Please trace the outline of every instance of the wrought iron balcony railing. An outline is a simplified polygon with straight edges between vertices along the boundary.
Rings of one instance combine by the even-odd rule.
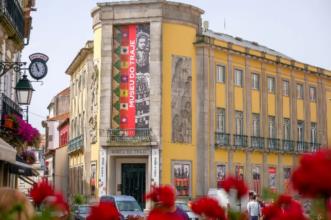
[[[82,135],[79,136],[70,140],[68,146],[68,153],[71,153],[77,151],[81,149],[83,149],[84,145],[84,136]]]
[[[1,125],[3,125],[3,124],[2,120],[4,115],[9,114],[15,114],[19,116],[22,116],[22,113],[23,111],[20,106],[8,97],[3,93],[1,93],[0,96],[0,112],[1,118],[0,116]]]
[[[245,135],[233,135],[234,145],[234,146],[239,147],[243,147],[243,148],[247,147],[247,136]]]
[[[295,153],[314,152],[320,149],[321,145],[318,143],[314,143],[299,141],[287,140],[283,139],[259,137],[255,136],[250,136],[250,143],[249,147],[256,149],[266,150],[278,152]],[[224,147],[228,146],[232,146],[244,148],[248,146],[247,140],[249,138],[245,135],[239,135],[233,134],[233,141],[231,145],[230,138],[230,134],[219,132],[215,132],[215,147],[224,146]]]
[[[270,150],[278,151],[279,149],[279,139],[273,138],[267,138],[267,148]]]
[[[134,129],[110,129],[108,132],[108,142],[111,143],[125,143],[129,144],[138,143],[143,143],[150,142],[152,141],[151,134],[151,130],[148,128],[138,128]]]
[[[251,136],[251,147],[255,149],[264,149],[264,139],[263,137],[255,136]]]
[[[295,141],[287,140],[282,140],[282,150],[286,152],[294,152],[295,146]]]
[[[296,150],[301,153],[306,152],[310,151],[309,150],[309,145],[311,144],[303,141],[297,141],[296,144]]]
[[[310,146],[309,150],[311,151],[309,152],[315,152],[320,149],[320,144],[318,143],[308,143]]]
[[[0,20],[1,22],[5,22],[6,24],[11,26],[16,32],[19,39],[23,40],[24,36],[24,16],[23,11],[18,1],[19,0],[0,0]]]
[[[230,143],[230,134],[219,132],[215,132],[215,142],[216,146],[228,146]]]

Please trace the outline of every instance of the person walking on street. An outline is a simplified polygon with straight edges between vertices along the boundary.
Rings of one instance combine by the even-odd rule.
[[[258,220],[261,212],[259,203],[256,200],[256,196],[254,193],[251,197],[250,201],[247,204],[247,211],[249,216],[249,220]]]

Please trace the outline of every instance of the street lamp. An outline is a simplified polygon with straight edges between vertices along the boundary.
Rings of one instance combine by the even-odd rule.
[[[18,104],[23,105],[30,105],[31,100],[32,96],[32,93],[34,90],[32,86],[30,81],[25,74],[24,74],[20,80],[18,82],[15,87]]]

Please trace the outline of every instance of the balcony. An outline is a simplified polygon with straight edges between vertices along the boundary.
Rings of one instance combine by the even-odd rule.
[[[243,148],[247,147],[247,136],[245,135],[233,135],[234,145],[235,147],[239,147]]]
[[[251,147],[255,149],[264,149],[264,139],[263,137],[255,136],[251,136]]]
[[[285,152],[294,152],[295,146],[295,141],[287,140],[282,140],[282,150]]]
[[[8,28],[9,34],[9,36],[23,43],[24,35],[24,16],[23,11],[20,5],[17,0],[0,0],[0,21],[4,26]]]
[[[69,143],[68,148],[68,152],[69,154],[76,151],[83,149],[84,145],[84,136],[82,135],[79,136],[70,140]]]
[[[4,115],[11,114],[15,114],[19,116],[22,116],[22,112],[23,112],[19,105],[12,100],[3,93],[1,93],[0,96],[0,111],[1,119],[0,117],[1,125],[3,125],[3,121],[2,120]]]
[[[319,150],[320,148],[320,144],[318,143],[308,143],[310,147],[310,152],[315,152]]]
[[[273,138],[267,138],[267,148],[272,151],[278,151],[279,149],[279,139]]]
[[[215,145],[218,146],[229,146],[230,142],[230,134],[220,132],[216,132],[215,135]]]
[[[139,128],[135,129],[112,129],[108,130],[108,143],[111,145],[124,145],[122,144],[131,145],[148,145],[150,144],[152,140],[151,135],[151,129],[146,128]]]
[[[309,146],[310,144],[306,142],[301,141],[297,141],[296,144],[296,148],[297,152],[302,153],[309,152]]]

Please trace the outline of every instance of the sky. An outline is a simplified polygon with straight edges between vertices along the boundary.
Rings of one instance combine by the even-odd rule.
[[[331,0],[218,0],[183,0],[179,2],[191,4],[204,10],[203,20],[209,21],[209,29],[259,43],[302,62],[323,68],[331,70],[331,39]],[[32,12],[32,27],[29,44],[23,50],[22,61],[29,61],[28,56],[33,53],[38,52],[44,53],[49,56],[47,76],[43,79],[43,85],[36,83],[32,84],[35,90],[29,109],[29,122],[43,133],[45,132],[41,125],[41,121],[46,119],[48,112],[47,107],[54,96],[64,89],[69,86],[69,78],[65,71],[79,51],[83,47],[87,40],[92,40],[92,25],[91,10],[95,7],[97,2],[106,2],[94,0],[36,0],[37,11]]]

